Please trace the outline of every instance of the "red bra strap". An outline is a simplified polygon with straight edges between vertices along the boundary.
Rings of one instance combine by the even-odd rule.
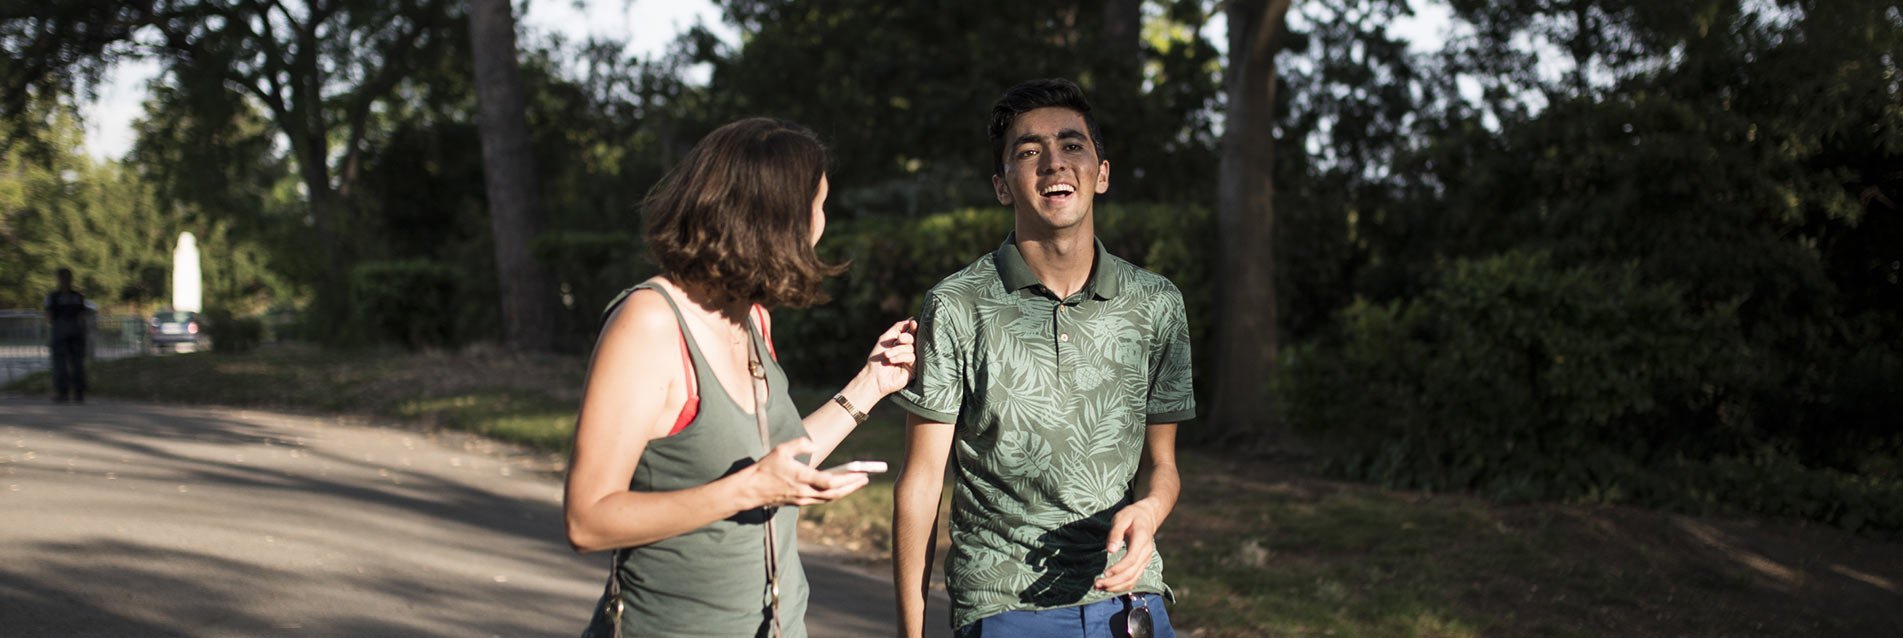
[[[682,360],[684,376],[687,383],[688,395],[691,400],[697,397],[697,380],[686,338],[685,329],[683,325],[679,344]]]
[[[685,326],[681,325],[680,348],[685,378],[687,382],[688,397],[684,403],[676,421],[670,429],[668,436],[677,434],[685,429],[697,416],[699,399],[697,392],[697,381],[686,339]]]

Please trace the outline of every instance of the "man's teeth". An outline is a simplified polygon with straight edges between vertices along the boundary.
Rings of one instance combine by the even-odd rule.
[[[1066,185],[1054,185],[1045,188],[1040,192],[1043,195],[1068,194],[1073,192],[1072,188]]]

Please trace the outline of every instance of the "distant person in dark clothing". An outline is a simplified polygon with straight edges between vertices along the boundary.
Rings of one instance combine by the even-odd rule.
[[[73,401],[83,402],[86,390],[85,365],[88,309],[84,296],[73,288],[72,269],[62,267],[57,270],[58,289],[46,296],[45,307],[51,326],[51,340],[50,345],[53,381],[57,402],[66,402],[70,396]]]

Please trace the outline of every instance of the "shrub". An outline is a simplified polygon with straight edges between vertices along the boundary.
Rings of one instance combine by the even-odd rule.
[[[1819,521],[1853,531],[1903,532],[1903,482],[1874,473],[1859,474],[1808,466],[1787,452],[1768,445],[1746,454],[1726,455],[1706,461],[1676,460],[1662,468],[1668,483],[1660,493],[1646,495],[1651,503],[1684,510],[1726,509]]]
[[[654,268],[646,261],[639,239],[625,232],[601,233],[587,231],[569,230],[545,233],[532,242],[532,250],[537,259],[548,265],[562,296],[564,309],[560,331],[563,336],[559,345],[564,350],[585,351],[592,346],[599,329],[604,306],[620,292],[652,274]]]
[[[1664,458],[1708,458],[1748,446],[1750,435],[1725,418],[1723,407],[1742,379],[1746,355],[1732,304],[1702,310],[1686,305],[1675,287],[1642,283],[1632,268],[1603,267],[1555,268],[1543,254],[1511,252],[1490,259],[1456,262],[1445,268],[1436,284],[1417,300],[1377,305],[1359,301],[1343,313],[1340,339],[1289,348],[1281,388],[1289,420],[1338,472],[1397,486],[1447,490],[1473,489],[1504,499],[1583,496],[1615,501],[1658,491],[1648,467]]]
[[[356,266],[351,273],[351,301],[358,315],[376,338],[398,342],[411,350],[452,344],[456,294],[459,282],[453,270],[441,264],[419,260],[368,262]]]
[[[206,312],[208,333],[211,339],[214,351],[238,353],[252,350],[262,341],[264,332],[264,322],[256,317],[241,317],[224,308],[213,308]]]

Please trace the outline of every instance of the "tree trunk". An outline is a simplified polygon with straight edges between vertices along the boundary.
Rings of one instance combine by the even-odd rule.
[[[1142,0],[1105,0],[1103,21],[1101,27],[1104,45],[1111,58],[1111,69],[1118,73],[1133,76],[1140,81],[1142,74]]]
[[[542,230],[534,168],[525,116],[525,102],[517,59],[513,18],[508,0],[471,0],[469,15],[486,192],[490,209],[506,341],[513,349],[543,351],[553,349],[555,326],[554,297],[547,268],[532,256],[529,244]]]
[[[323,135],[304,135],[302,127],[293,129],[297,134],[286,135],[291,139],[300,179],[305,187],[311,223],[321,260],[310,311],[314,316],[313,324],[328,332],[315,335],[326,343],[343,337],[343,327],[349,323],[350,309],[347,259],[339,237],[344,227],[348,201],[331,185],[331,174],[326,161],[328,146]]]
[[[1114,169],[1118,157],[1125,157],[1119,149],[1137,148],[1142,144],[1135,129],[1144,121],[1142,86],[1144,60],[1141,35],[1141,0],[1104,0],[1098,26],[1100,62],[1095,65],[1095,86],[1091,87],[1092,101],[1099,110],[1097,117],[1108,144],[1112,146],[1108,153]],[[1136,181],[1130,173],[1121,173],[1118,177],[1134,185]],[[1139,164],[1131,162],[1124,165],[1126,170]]]
[[[1245,442],[1261,448],[1284,446],[1288,439],[1281,430],[1269,386],[1278,354],[1278,314],[1274,288],[1272,155],[1276,76],[1274,55],[1284,41],[1285,19],[1291,0],[1232,0],[1227,9],[1230,37],[1226,116],[1220,168],[1218,224],[1222,285],[1218,292],[1214,405],[1208,413],[1210,434],[1223,443]]]

